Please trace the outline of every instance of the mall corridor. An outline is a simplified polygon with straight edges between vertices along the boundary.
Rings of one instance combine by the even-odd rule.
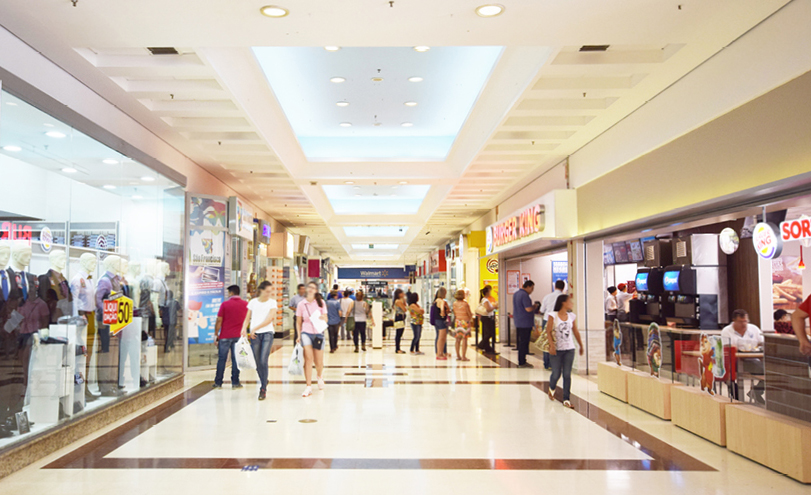
[[[209,493],[486,494],[811,494],[811,269],[811,91],[811,0],[271,0],[0,0],[0,490],[0,495],[56,493],[199,495]]]

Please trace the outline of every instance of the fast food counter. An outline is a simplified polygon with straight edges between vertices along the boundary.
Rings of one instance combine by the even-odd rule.
[[[765,334],[764,352],[765,356],[766,406],[768,410],[806,421],[811,422],[811,370],[808,356],[803,356],[799,351],[797,339],[794,335],[780,334]]]

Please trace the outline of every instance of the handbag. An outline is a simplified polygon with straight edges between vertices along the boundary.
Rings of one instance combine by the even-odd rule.
[[[476,314],[480,316],[488,316],[489,312],[486,307],[485,304],[486,299],[482,299],[476,310]]]
[[[404,329],[405,327],[405,316],[403,315],[396,315],[395,317],[394,328],[397,329]]]

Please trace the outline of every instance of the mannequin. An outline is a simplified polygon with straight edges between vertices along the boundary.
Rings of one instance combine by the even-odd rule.
[[[139,285],[141,273],[141,263],[136,261],[130,261],[129,266],[128,275],[127,279],[131,285],[131,292],[129,296],[134,302],[134,306],[138,307],[140,296],[140,292]]]
[[[123,294],[127,297],[132,298],[132,287],[129,283],[127,277],[129,273],[129,260],[122,258],[120,270],[119,275],[121,282],[121,287]]]
[[[102,262],[104,272],[97,282],[95,298],[96,319],[98,326],[98,333],[100,344],[98,363],[99,388],[102,396],[109,397],[117,397],[124,394],[118,388],[117,372],[118,368],[117,356],[110,352],[110,344],[111,336],[109,326],[103,324],[103,302],[115,293],[121,292],[120,278],[121,266],[121,258],[116,255],[109,255]]]
[[[67,264],[67,256],[65,250],[53,250],[49,256],[50,268],[48,272],[39,276],[39,297],[47,303],[49,309],[50,319],[50,323],[56,323],[60,317],[73,314],[73,297],[71,293],[69,285],[64,275],[64,271]]]
[[[160,283],[158,300],[160,308],[160,313],[162,325],[165,331],[166,340],[164,346],[165,352],[170,352],[173,348],[176,338],[176,321],[177,309],[175,306],[173,293],[167,286],[166,279],[171,272],[171,266],[168,262],[162,261],[159,263],[160,273],[158,279]]]
[[[6,306],[10,296],[10,284],[6,268],[11,256],[11,243],[3,239],[0,243],[0,282],[2,286],[2,290],[0,290],[0,338],[6,359],[10,359],[14,346],[14,336],[2,330],[7,322]],[[4,438],[12,436],[13,425],[7,424],[10,419],[10,407],[14,400],[14,396],[19,394],[17,389],[8,385],[0,385],[0,438]],[[0,370],[0,378],[6,379],[6,373]]]
[[[154,285],[154,276],[157,260],[151,259],[144,264],[144,273],[139,283],[139,299],[138,306],[142,320],[143,329],[149,335],[154,337],[155,333],[155,306],[152,300],[152,293]]]
[[[97,256],[91,253],[83,253],[79,260],[80,268],[70,281],[70,289],[74,303],[74,314],[85,317],[87,321],[87,331],[85,377],[85,402],[93,402],[97,397],[88,390],[90,373],[91,359],[97,337],[95,311],[95,281],[94,276],[97,266]]]

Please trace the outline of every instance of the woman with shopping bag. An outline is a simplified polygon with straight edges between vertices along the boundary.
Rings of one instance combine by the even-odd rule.
[[[270,281],[263,281],[258,288],[259,297],[249,300],[248,307],[248,312],[243,325],[242,336],[247,338],[250,325],[250,340],[256,364],[256,369],[260,382],[260,390],[258,400],[264,400],[266,396],[268,378],[269,356],[274,341],[274,326],[273,322],[276,318],[276,314],[278,306],[276,301],[270,297],[272,292]]]
[[[304,349],[304,370],[306,385],[301,397],[308,397],[312,395],[312,368],[314,363],[317,371],[317,381],[319,390],[323,390],[325,385],[322,375],[323,371],[323,355],[324,331],[328,326],[328,318],[326,305],[321,295],[318,291],[318,287],[313,281],[307,285],[306,294],[306,299],[299,303],[296,314],[296,324],[299,337],[297,341]]]

